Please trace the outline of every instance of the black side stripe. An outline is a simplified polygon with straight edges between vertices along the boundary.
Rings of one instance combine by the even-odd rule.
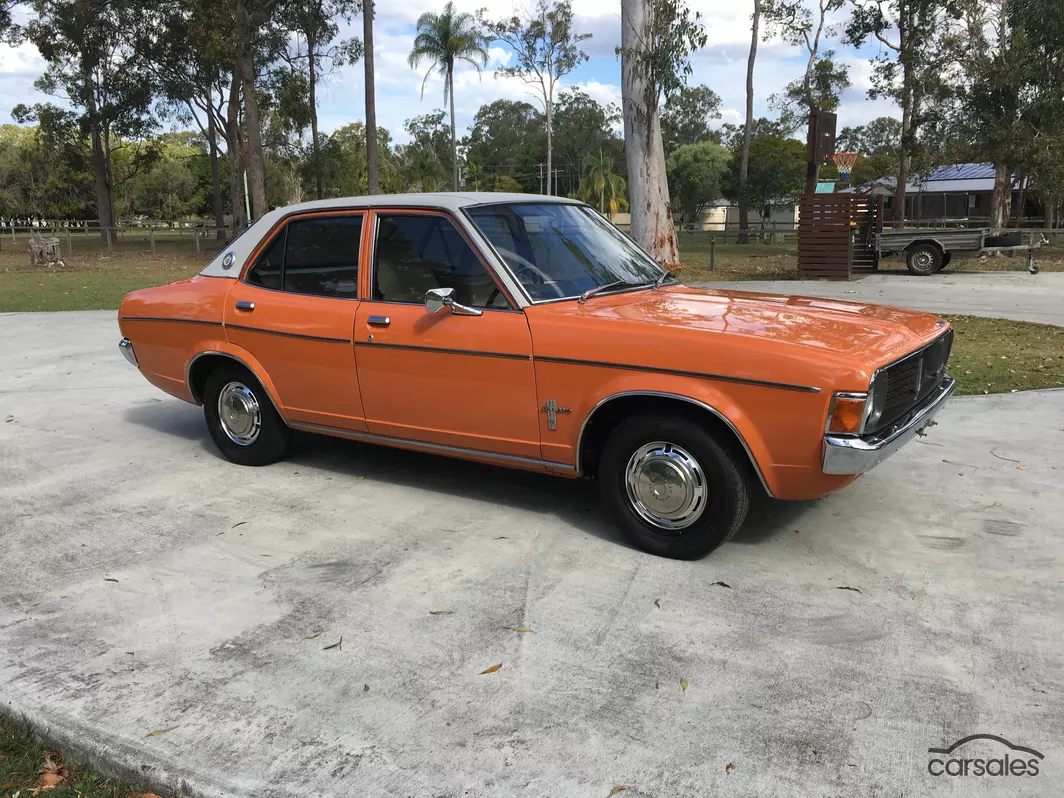
[[[226,329],[232,329],[298,339],[331,343],[350,344],[352,339],[348,338],[338,338],[301,334],[233,324],[226,324]]]
[[[820,392],[820,388],[808,386],[797,385],[723,375],[636,365],[552,357],[536,356],[536,361],[564,364],[589,366],[664,374],[767,387],[794,391],[815,393]]]
[[[428,352],[446,354],[486,357],[527,361],[531,359],[529,355],[480,351],[443,348],[387,343],[382,343],[363,341],[356,341],[354,346],[361,347]]]
[[[120,320],[125,321],[169,322],[221,327],[223,323],[214,321],[167,317],[133,316],[122,316]]]

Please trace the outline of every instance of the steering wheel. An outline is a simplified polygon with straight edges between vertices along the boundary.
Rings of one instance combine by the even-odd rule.
[[[504,255],[504,259],[520,282],[532,285],[547,287],[551,290],[560,298],[564,297],[564,292],[551,277],[525,258],[510,250],[500,250],[500,254]]]

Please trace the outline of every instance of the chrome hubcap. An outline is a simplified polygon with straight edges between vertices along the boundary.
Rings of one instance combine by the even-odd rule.
[[[218,395],[218,414],[221,428],[230,440],[239,446],[249,446],[257,439],[261,426],[261,414],[258,400],[246,385],[235,381],[227,384]]]
[[[705,510],[709,499],[709,490],[702,467],[690,453],[672,443],[657,441],[645,445],[636,450],[630,458],[625,472],[627,493],[632,506],[642,518],[660,529],[670,531],[681,530],[696,522]]]

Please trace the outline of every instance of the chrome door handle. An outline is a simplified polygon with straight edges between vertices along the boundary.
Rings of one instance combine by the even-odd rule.
[[[237,301],[235,305],[236,309],[240,311],[245,311],[249,312],[255,310],[255,303],[248,301]]]
[[[386,316],[369,316],[367,321],[369,325],[378,326],[386,326],[390,325],[390,317]]]

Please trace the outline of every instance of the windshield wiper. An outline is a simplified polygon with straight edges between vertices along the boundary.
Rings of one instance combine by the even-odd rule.
[[[632,283],[626,280],[620,280],[602,285],[588,290],[582,293],[578,299],[578,303],[583,303],[591,297],[609,290],[626,287],[640,287],[639,284]]]

